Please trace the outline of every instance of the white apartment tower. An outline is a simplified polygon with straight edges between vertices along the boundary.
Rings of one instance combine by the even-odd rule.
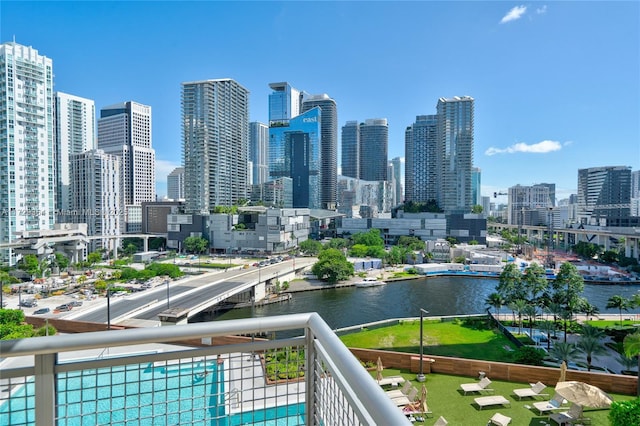
[[[182,83],[182,123],[183,163],[185,170],[185,207],[187,212],[207,214],[217,206],[231,206],[247,198],[247,182],[249,127],[249,91],[233,79],[214,79]]]
[[[141,226],[136,218],[129,218],[129,210],[138,211],[134,206],[141,206],[142,202],[156,201],[155,182],[155,152],[152,146],[152,122],[151,107],[131,101],[128,101],[101,109],[98,121],[98,148],[109,154],[119,155],[122,159],[120,184],[121,184],[121,208],[125,212],[126,232],[136,232]]]
[[[70,155],[84,152],[95,148],[95,105],[93,100],[88,99],[56,91],[54,104],[55,122],[55,147],[56,169],[56,199],[57,221],[62,222],[67,221],[65,214],[69,209],[70,199]]]
[[[122,159],[121,155],[112,155],[98,149],[70,155],[69,160],[69,174],[71,179],[69,208],[74,214],[67,217],[70,222],[87,223],[87,232],[88,236],[101,235],[120,235],[122,217],[120,210],[121,167]],[[116,240],[110,239],[91,240],[89,250],[92,251],[102,248],[113,250],[113,245]]]
[[[177,167],[168,175],[167,180],[167,198],[177,201],[180,200],[184,200],[184,178],[185,172],[184,167]]]
[[[250,125],[249,148],[249,159],[251,166],[251,170],[252,180],[250,180],[250,184],[262,184],[268,181],[269,173],[268,159],[269,157],[269,127],[265,124],[258,122],[251,122]]]
[[[0,243],[9,243],[13,241],[17,232],[52,228],[55,220],[55,161],[54,146],[53,81],[52,60],[38,53],[36,49],[11,42],[0,45],[0,213]],[[10,249],[2,249],[0,253],[0,261],[12,265],[16,260]]]

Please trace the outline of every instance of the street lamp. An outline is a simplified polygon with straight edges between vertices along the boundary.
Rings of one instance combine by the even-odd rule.
[[[423,320],[424,314],[429,314],[429,312],[421,308],[420,309],[420,369],[419,373],[415,379],[419,382],[424,382],[426,379],[424,374],[423,365],[423,360],[424,356],[423,349]]]
[[[170,307],[170,285],[169,287],[170,280],[167,279],[165,280],[167,292],[167,309],[171,308]]]
[[[111,287],[109,284],[107,287],[107,329],[110,330],[111,326],[110,304],[110,302]]]

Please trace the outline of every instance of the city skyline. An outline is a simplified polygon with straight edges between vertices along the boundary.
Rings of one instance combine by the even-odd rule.
[[[193,2],[181,3],[97,2],[58,3],[2,2],[1,42],[14,40],[53,60],[55,90],[95,101],[96,111],[128,98],[152,107],[158,195],[166,194],[166,176],[180,164],[180,84],[201,79],[232,78],[250,90],[250,121],[268,122],[269,82],[286,81],[311,93],[327,93],[337,102],[338,126],[365,117],[387,117],[389,124],[389,158],[404,157],[404,131],[419,115],[434,114],[438,98],[469,95],[476,100],[474,165],[482,171],[482,195],[487,196],[518,184],[556,183],[558,200],[577,192],[578,169],[624,165],[640,170],[640,83],[637,77],[640,73],[640,5],[636,2],[552,2],[523,5],[509,2],[379,2],[261,3]],[[294,38],[287,29],[292,21],[301,26],[306,19],[310,28],[320,22],[332,31],[304,31],[304,37]],[[210,17],[220,13],[230,18],[211,26]],[[137,43],[130,43],[132,34],[139,38]],[[167,61],[172,55],[180,60]]]

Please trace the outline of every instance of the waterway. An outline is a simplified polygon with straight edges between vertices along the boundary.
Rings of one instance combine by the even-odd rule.
[[[364,288],[350,287],[293,293],[292,299],[288,302],[274,304],[251,308],[242,308],[230,310],[211,318],[203,318],[199,320],[224,320],[241,318],[262,317],[285,314],[312,312],[318,312],[331,328],[337,328],[395,318],[416,317],[420,316],[420,308],[429,311],[430,315],[438,316],[485,313],[487,308],[485,301],[488,295],[494,291],[499,281],[492,279],[484,279],[461,277],[433,277],[421,279],[394,282],[383,286]],[[639,285],[601,285],[585,284],[583,295],[591,303],[598,307],[601,314],[618,314],[618,310],[606,309],[607,300],[614,294],[629,298],[640,290]],[[629,310],[628,315],[640,313],[639,309]]]

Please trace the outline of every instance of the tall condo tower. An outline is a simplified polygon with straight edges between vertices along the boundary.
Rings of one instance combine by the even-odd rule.
[[[388,124],[386,118],[379,118],[375,119],[368,119],[363,123],[360,124],[360,168],[360,174],[359,178],[368,181],[386,181],[388,178],[387,173],[388,151]]]
[[[439,176],[437,167],[438,161],[438,139],[437,135],[438,125],[438,115],[418,115],[414,123],[405,130],[405,189],[404,193],[405,201],[421,202],[425,203],[432,200],[437,201],[439,197]]]
[[[230,206],[247,197],[247,176],[249,129],[249,91],[233,79],[213,79],[182,83],[182,122],[183,162],[185,169],[185,207],[188,212],[208,214],[215,206]]]
[[[393,172],[394,194],[394,205],[398,205],[404,201],[403,180],[404,175],[402,166],[403,166],[402,160],[400,157],[396,157],[391,160],[391,164],[393,165]]]
[[[167,177],[167,198],[177,201],[178,200],[184,200],[184,187],[185,183],[184,181],[185,171],[183,167],[176,167]]]
[[[358,179],[360,176],[360,131],[358,121],[347,121],[345,125],[342,127],[341,136],[342,145],[341,150],[342,154],[341,159],[342,160],[341,173],[344,176]]]
[[[251,184],[262,184],[267,182],[269,172],[267,161],[269,157],[269,127],[263,123],[257,122],[250,122],[249,143],[249,160],[252,166],[252,178]]]
[[[10,243],[17,237],[16,232],[46,229],[52,229],[55,219],[55,177],[53,83],[52,60],[38,53],[36,49],[11,42],[0,45],[0,127],[0,213],[0,243]],[[0,261],[13,265],[16,260],[11,249],[0,249]]]
[[[55,122],[55,146],[56,168],[56,198],[57,222],[68,222],[67,212],[70,208],[70,156],[96,148],[95,131],[95,104],[92,100],[56,91],[54,104]]]
[[[269,86],[273,91],[269,96],[269,120],[287,120],[300,114],[301,110],[301,105],[303,92],[300,91],[294,88],[287,82],[279,82],[275,83],[270,83]]]
[[[438,168],[441,181],[438,205],[447,213],[469,213],[474,202],[472,189],[471,178],[473,164],[474,142],[474,99],[468,96],[456,97],[450,98],[440,98],[437,105],[438,125]]]
[[[132,206],[141,206],[142,202],[156,201],[155,182],[155,152],[152,146],[151,117],[151,107],[132,101],[127,101],[101,109],[98,121],[98,148],[109,154],[121,156],[121,188],[120,195],[121,199],[120,212],[124,211],[125,217],[126,229],[130,231],[138,227],[138,220],[135,212],[139,210]]]
[[[69,174],[71,179],[69,207],[75,214],[69,216],[68,221],[78,223],[86,223],[88,235],[119,235],[121,230],[121,222],[122,216],[114,213],[118,211],[121,198],[120,189],[120,181],[122,174],[120,168],[122,160],[122,156],[107,154],[101,150],[90,150],[85,152],[72,154],[69,157]],[[91,240],[89,250],[94,251],[101,248],[112,250],[115,240],[105,239],[103,240]]]
[[[631,209],[631,168],[624,166],[608,166],[578,169],[578,195],[577,220],[582,224],[602,226],[619,226],[630,217]]]
[[[318,95],[304,96],[302,106],[302,112],[306,112],[315,107],[320,107],[321,111],[321,139],[320,144],[321,156],[320,177],[321,185],[320,187],[322,208],[330,210],[336,210],[337,194],[337,130],[338,126],[336,102],[326,94]]]

